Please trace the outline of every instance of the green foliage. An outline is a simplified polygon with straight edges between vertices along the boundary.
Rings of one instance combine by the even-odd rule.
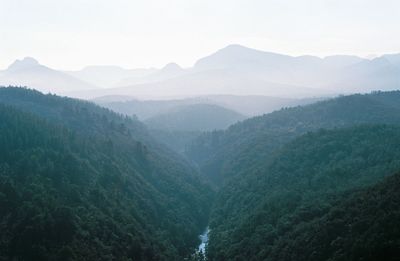
[[[370,188],[355,192],[350,192],[337,197],[332,203],[331,207],[318,213],[314,219],[309,219],[299,224],[290,232],[276,242],[269,259],[274,260],[305,260],[309,261],[326,260],[398,260],[400,252],[400,228],[399,224],[400,216],[400,174],[397,174]],[[304,211],[295,213],[294,220],[301,219],[304,212],[308,212],[315,211],[315,206],[310,206]],[[266,256],[260,255],[257,259],[266,260]]]
[[[180,260],[190,255],[199,240],[197,236],[207,223],[212,190],[190,166],[178,156],[152,140],[145,127],[139,122],[86,102],[49,95],[21,88],[0,88],[0,103],[8,105],[0,107],[0,259],[37,260]]]
[[[400,96],[400,92],[377,93],[341,97],[309,106],[285,109],[236,124],[225,131],[216,131],[200,135],[196,132],[182,133],[176,138],[170,133],[149,133],[144,125],[133,118],[125,117],[91,103],[37,92],[21,88],[0,88],[0,260],[206,260],[204,255],[194,250],[199,241],[198,234],[206,227],[211,209],[210,238],[207,248],[207,260],[380,260],[395,260],[399,256],[400,174],[387,178],[400,170]],[[204,175],[220,188],[216,198],[211,187],[192,166],[178,155],[153,140],[152,135],[176,143],[181,150],[186,142],[195,139],[185,153],[198,164]]]
[[[400,124],[400,91],[392,92],[378,92],[366,95],[357,95],[345,96],[301,107],[287,108],[265,115],[249,119],[234,125],[225,131],[217,131],[206,133],[195,140],[186,152],[187,156],[198,163],[203,174],[216,184],[220,186],[227,182],[234,176],[246,176],[247,170],[261,164],[278,148],[295,138],[310,131],[315,131],[322,128],[327,129],[346,127],[362,124]]]
[[[191,142],[203,133],[199,131],[175,131],[159,130],[152,129],[148,131],[150,132],[150,134],[158,141],[163,144],[164,144],[176,152],[181,153],[179,154],[184,155],[187,145],[193,143]]]
[[[347,138],[341,136],[337,128],[345,128],[367,124],[400,124],[400,91],[378,92],[365,95],[354,95],[341,97],[302,107],[287,108],[262,116],[249,119],[232,126],[227,130],[206,133],[198,137],[186,151],[186,155],[198,164],[203,174],[220,188],[211,218],[211,230],[208,255],[211,260],[262,260],[271,254],[277,240],[284,237],[286,232],[296,226],[289,226],[292,215],[306,206],[314,204],[318,207],[309,213],[304,213],[305,217],[314,215],[330,207],[330,198],[351,189],[374,184],[384,176],[398,171],[397,131],[375,129],[378,134],[361,129],[348,131]],[[322,132],[296,140],[300,136],[312,131],[323,129],[335,130],[329,140],[331,148],[325,140],[318,139],[326,134]],[[352,140],[351,137],[359,137],[361,140]],[[359,135],[366,135],[362,140]],[[359,175],[365,172],[364,177]],[[298,222],[305,221],[300,218]],[[295,149],[296,143],[299,149]]]
[[[281,260],[284,255],[287,260],[293,260],[294,255],[285,256],[282,252],[289,251],[293,233],[301,229],[305,223],[311,222],[325,213],[332,210],[335,198],[348,191],[376,184],[384,177],[400,170],[400,128],[391,126],[362,126],[343,129],[321,130],[315,133],[308,133],[294,140],[275,152],[262,164],[249,169],[246,178],[241,177],[233,178],[229,185],[220,191],[211,218],[211,229],[208,254],[210,260]],[[306,251],[313,251],[315,246],[311,245]],[[328,260],[328,258],[315,258],[312,260]],[[362,218],[354,214],[353,218]],[[298,248],[302,247],[298,241]],[[384,240],[386,235],[381,235]],[[304,260],[312,256],[306,256]]]

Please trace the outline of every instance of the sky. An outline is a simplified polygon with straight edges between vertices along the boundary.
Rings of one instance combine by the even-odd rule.
[[[30,56],[53,68],[68,70],[77,70],[87,65],[119,65],[126,68],[161,67],[170,62],[175,62],[184,67],[191,67],[196,60],[230,44],[239,44],[262,50],[292,55],[312,55],[323,56],[337,54],[352,54],[362,56],[400,52],[400,1],[396,0],[140,0],[0,0],[0,69],[4,69],[16,59]]]

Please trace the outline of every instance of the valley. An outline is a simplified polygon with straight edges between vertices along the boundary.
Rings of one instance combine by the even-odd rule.
[[[217,0],[112,0],[0,0],[0,206],[0,261],[400,261],[400,0],[268,0]]]
[[[389,232],[382,226],[374,227],[374,234],[382,237],[376,244],[366,243],[370,231],[340,229],[328,239],[312,228],[329,229],[337,214],[343,215],[362,194],[368,199],[363,208],[354,208],[352,216],[366,221],[353,226],[365,227],[367,220],[382,218],[386,223],[396,222],[393,216],[384,214],[396,211],[397,190],[387,190],[388,209],[375,218],[363,209],[377,208],[377,201],[372,195],[384,187],[393,186],[400,168],[400,95],[398,91],[342,96],[302,106],[281,109],[268,114],[239,121],[219,130],[196,130],[197,134],[188,139],[178,134],[175,139],[155,137],[154,131],[133,117],[121,115],[89,102],[43,94],[29,89],[8,87],[0,89],[2,148],[6,148],[0,156],[1,181],[2,231],[7,231],[3,236],[0,246],[2,258],[47,259],[66,257],[74,259],[104,257],[122,258],[129,257],[141,260],[231,260],[292,260],[294,255],[300,260],[340,259],[348,255],[369,260],[387,247],[395,257],[398,247],[395,241],[386,246],[378,243],[397,236],[397,229]],[[328,245],[337,240],[350,240],[351,236],[360,239],[357,252],[343,242],[336,246],[342,251],[339,255]],[[298,251],[299,240],[320,242],[304,246]],[[44,224],[33,231],[28,229],[38,222]],[[33,242],[30,232],[40,236],[40,240]],[[196,126],[188,121],[181,121],[188,126]],[[122,239],[126,244],[118,244]]]

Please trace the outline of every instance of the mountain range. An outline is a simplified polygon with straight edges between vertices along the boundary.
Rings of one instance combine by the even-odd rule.
[[[0,85],[5,86],[28,86],[44,92],[61,93],[68,91],[74,91],[89,90],[97,87],[96,86],[81,79],[71,76],[64,72],[55,70],[40,64],[35,58],[27,57],[21,60],[17,60],[13,63],[5,70],[0,72]]]
[[[175,63],[171,63],[160,69],[125,69],[115,66],[91,66],[78,71],[58,71],[39,64],[35,59],[29,58],[18,60],[8,68],[0,73],[0,85],[28,85],[43,91],[56,93],[86,99],[109,95],[124,95],[147,99],[189,97],[207,95],[257,95],[287,97],[291,98],[325,96],[358,92],[368,92],[374,90],[392,90],[397,88],[400,81],[400,54],[383,55],[371,60],[355,56],[343,55],[330,56],[323,58],[312,56],[300,56],[296,57],[257,50],[238,45],[230,45],[206,57],[199,59],[191,68],[182,68]]]
[[[211,95],[182,99],[160,100],[139,100],[129,96],[123,96],[114,95],[110,96],[104,96],[91,100],[100,105],[111,109],[117,112],[129,115],[134,115],[141,120],[145,120],[152,117],[165,113],[179,107],[200,104],[206,104],[219,106],[236,112],[246,116],[255,116],[260,115],[281,109],[283,107],[290,107],[308,104],[325,99],[323,98],[306,98],[302,99],[273,97],[267,96],[257,96],[215,95]]]

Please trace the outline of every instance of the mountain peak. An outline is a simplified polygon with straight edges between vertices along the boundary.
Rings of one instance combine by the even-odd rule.
[[[247,47],[242,45],[236,44],[231,44],[217,51],[215,54],[234,55],[240,55],[257,54],[264,53],[264,52],[259,50]]]
[[[216,69],[222,69],[232,67],[253,68],[256,66],[274,66],[278,63],[284,62],[293,57],[282,55],[277,53],[267,52],[251,48],[237,44],[232,44],[223,48],[212,54],[201,59],[196,62],[194,67],[201,70]]]
[[[171,72],[180,71],[182,70],[182,66],[181,68],[178,64],[174,63],[169,63],[165,65],[162,69],[162,71],[166,71]]]
[[[251,48],[238,44],[230,44],[225,47],[220,50],[231,50],[246,49],[251,49]]]
[[[39,64],[39,62],[35,59],[31,57],[26,57],[21,60],[18,59],[14,62],[8,67],[8,70],[17,70],[26,69],[32,67],[38,66]]]

